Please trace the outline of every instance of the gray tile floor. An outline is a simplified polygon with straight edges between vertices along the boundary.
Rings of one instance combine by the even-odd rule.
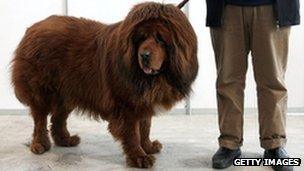
[[[136,170],[126,166],[119,143],[114,142],[107,130],[107,123],[103,122],[99,123],[93,120],[77,116],[72,116],[69,120],[69,129],[72,134],[77,134],[82,138],[82,142],[78,147],[66,148],[53,146],[50,151],[42,155],[35,155],[30,152],[28,147],[31,140],[32,127],[33,125],[30,116],[24,115],[15,115],[11,116],[5,115],[0,115],[0,170],[103,170]],[[170,170],[174,171],[195,170],[212,170],[210,158],[217,149],[217,140],[218,132],[216,115],[197,115],[193,116],[169,115],[163,115],[154,118],[152,132],[152,138],[157,139],[162,142],[164,147],[161,153],[156,155],[157,160],[155,166],[150,170]],[[288,128],[288,142],[287,149],[292,157],[301,157],[303,164],[304,156],[304,115],[300,116],[290,115],[287,120]],[[262,157],[263,150],[259,147],[257,115],[251,114],[247,114],[245,118],[244,136],[243,157]],[[253,170],[264,171],[271,170],[270,168],[261,166],[262,167],[231,167],[226,170],[235,171],[244,171]],[[304,165],[296,167],[295,170],[304,170]]]

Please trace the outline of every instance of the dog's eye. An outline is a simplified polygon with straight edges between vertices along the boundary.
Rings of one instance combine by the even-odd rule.
[[[147,39],[148,37],[148,35],[146,34],[142,34],[139,36],[143,39]]]
[[[162,37],[158,32],[156,35],[156,39],[157,43],[161,44],[162,45],[166,44],[165,43],[164,39]]]
[[[135,36],[134,35],[133,41],[138,43],[139,42],[143,42],[147,37],[147,36],[143,34],[139,34]]]

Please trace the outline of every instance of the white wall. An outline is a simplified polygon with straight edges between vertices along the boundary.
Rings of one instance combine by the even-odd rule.
[[[0,19],[1,23],[0,28],[1,29],[0,36],[0,109],[21,109],[24,107],[16,100],[10,85],[9,64],[13,56],[13,52],[28,26],[52,14],[63,14],[64,10],[63,0],[0,0]],[[190,19],[195,29],[199,39],[199,55],[200,69],[198,78],[193,88],[194,91],[191,100],[192,108],[216,108],[215,83],[216,75],[213,51],[211,45],[209,33],[209,29],[205,27],[205,20],[206,8],[205,1],[201,0],[192,0],[190,3]],[[304,26],[293,27],[290,40],[290,54],[288,70],[286,78],[289,91],[289,107],[296,108],[304,108],[304,46],[303,42],[304,34]],[[146,1],[144,0],[113,0],[109,1],[91,0],[69,0],[68,7],[68,14],[74,16],[91,18],[102,22],[109,23],[115,22],[123,19],[134,4]],[[252,67],[250,66],[248,70],[246,91],[245,106],[249,108],[256,107],[255,84],[253,80]],[[165,0],[164,2],[177,3],[182,0]],[[180,103],[177,108],[182,108],[184,103]],[[164,0],[156,0],[160,3]],[[302,10],[302,16],[304,16],[304,10]]]
[[[301,26],[294,27],[291,32],[290,43],[289,57],[288,68],[286,76],[286,81],[289,92],[289,104],[288,102],[289,107],[293,107],[295,108],[300,107],[304,107],[304,25],[303,27],[304,21],[304,7],[303,3],[300,4],[302,4],[301,8],[302,24]]]

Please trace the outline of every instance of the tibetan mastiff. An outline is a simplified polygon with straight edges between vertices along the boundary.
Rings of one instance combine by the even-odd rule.
[[[150,2],[135,5],[123,21],[108,25],[99,22],[86,19],[64,16],[51,16],[31,26],[26,32],[15,52],[15,56],[12,62],[12,83],[18,100],[29,107],[34,121],[33,139],[30,148],[33,153],[41,154],[49,150],[51,145],[47,127],[47,116],[51,114],[51,121],[50,133],[56,145],[68,147],[79,145],[80,139],[77,135],[71,135],[67,129],[67,118],[74,108],[93,118],[109,121],[108,129],[115,139],[121,142],[129,166],[144,168],[151,167],[155,160],[152,154],[160,152],[162,146],[160,142],[150,140],[151,117],[156,114],[156,109],[162,108],[168,110],[177,102],[188,96],[191,90],[191,85],[196,78],[198,69],[197,52],[197,39],[194,31],[187,18],[179,8],[173,5]]]

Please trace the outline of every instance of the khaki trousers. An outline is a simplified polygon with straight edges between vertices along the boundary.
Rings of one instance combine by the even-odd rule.
[[[224,10],[222,26],[218,28],[211,28],[211,36],[216,59],[217,71],[217,84],[216,82],[218,106],[220,135],[219,138],[219,146],[234,149],[241,147],[243,140],[243,117],[244,95],[245,81],[248,61],[247,60],[249,52],[251,52],[255,79],[257,87],[259,122],[260,130],[259,128],[261,147],[266,149],[270,149],[286,145],[285,123],[286,119],[287,90],[284,81],[288,52],[288,43],[290,28],[288,27],[279,28],[276,24],[276,17],[272,5],[268,5],[251,7],[246,7],[227,5]]]

